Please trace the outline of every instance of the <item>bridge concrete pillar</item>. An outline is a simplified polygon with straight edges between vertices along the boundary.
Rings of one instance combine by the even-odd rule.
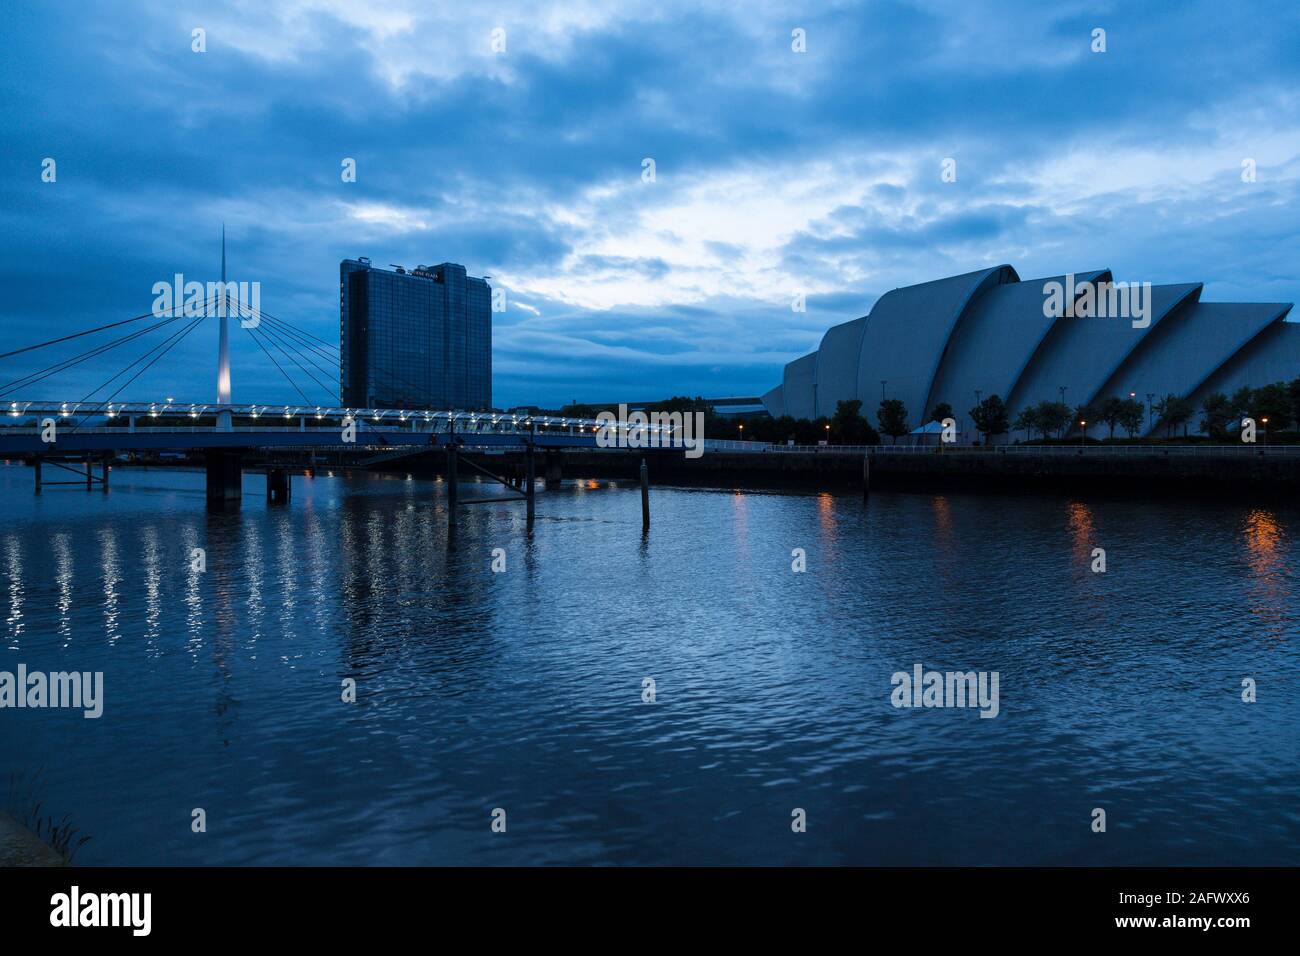
[[[269,504],[287,504],[291,496],[291,482],[287,469],[280,467],[268,467],[267,472],[266,497]]]
[[[547,487],[558,486],[562,480],[562,452],[558,449],[547,449],[544,454],[544,476]]]
[[[533,441],[529,440],[526,447],[526,476],[525,480],[526,510],[526,520],[529,527],[533,524],[535,517],[535,447]]]
[[[458,498],[458,449],[453,439],[447,446],[447,463],[446,470],[448,521],[449,528],[454,530],[457,524]]]
[[[209,449],[206,454],[206,498],[209,506],[220,508],[229,505],[237,506],[242,499],[242,451],[238,449]]]

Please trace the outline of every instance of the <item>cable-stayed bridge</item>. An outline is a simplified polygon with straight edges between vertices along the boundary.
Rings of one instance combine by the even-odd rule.
[[[422,407],[407,409],[342,407],[337,403],[338,347],[285,320],[231,298],[223,280],[217,296],[112,322],[0,353],[0,439],[0,457],[23,458],[35,466],[37,491],[42,486],[42,464],[76,472],[77,480],[45,483],[98,485],[107,491],[112,457],[125,452],[174,451],[203,454],[206,461],[208,499],[213,504],[239,501],[244,452],[273,450],[370,450],[377,459],[437,449],[446,451],[452,521],[455,516],[457,459],[466,449],[521,449],[527,457],[527,482],[504,479],[467,460],[463,464],[511,487],[533,512],[534,452],[545,453],[547,473],[558,477],[560,449],[596,447],[598,422],[589,419]],[[209,318],[219,322],[216,401],[138,400],[143,377]],[[296,403],[232,403],[228,324],[233,317],[302,402]],[[71,370],[87,377],[107,363],[111,372],[94,388],[68,399],[25,398]],[[287,501],[289,486],[285,470],[268,468],[268,497]],[[41,366],[9,378],[3,368],[34,359]],[[411,395],[420,392],[403,381]],[[53,357],[79,347],[75,354]]]

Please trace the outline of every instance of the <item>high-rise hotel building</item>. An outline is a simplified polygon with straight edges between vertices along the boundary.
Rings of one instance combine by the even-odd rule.
[[[451,263],[391,271],[373,267],[368,258],[344,259],[340,265],[340,394],[343,405],[353,407],[477,410],[491,408],[491,290],[485,279],[468,277],[463,266]]]

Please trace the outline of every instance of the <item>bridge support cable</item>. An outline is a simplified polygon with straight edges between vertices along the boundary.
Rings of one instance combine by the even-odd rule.
[[[131,364],[128,369],[138,363],[151,353],[157,351],[156,355],[112,394],[89,411],[77,422],[72,427],[72,431],[84,424],[86,420],[109,404],[119,394],[164,356],[202,322],[206,315],[201,314],[188,325],[173,334],[159,346],[155,347]],[[93,395],[109,383],[105,383],[88,394]],[[111,377],[110,382],[124,373],[125,369]]]
[[[153,346],[108,379],[82,399],[81,403],[90,401],[94,394],[108,387],[114,380],[130,371],[135,366],[146,359],[154,352],[178,335],[183,335],[183,329],[175,331],[172,336]],[[196,324],[207,316],[203,311],[198,316],[193,316]]]
[[[281,374],[302,399],[305,404],[310,405],[312,404],[305,394],[283,368],[280,364],[266,347],[258,336],[253,328],[249,327],[244,327],[252,339],[267,356]]]
[[[340,360],[340,351],[338,347],[330,344],[286,321],[263,311],[259,310],[259,317],[285,336],[292,338],[300,345],[330,362],[333,368],[327,369],[313,363],[319,370],[328,375],[335,374]],[[419,387],[390,371],[387,377],[392,381],[409,390],[414,394],[416,400],[431,406],[436,404],[428,391]]]
[[[0,387],[0,398],[20,388],[25,388],[129,342],[157,329],[164,327],[184,317],[177,315],[160,321],[144,329],[129,333],[119,338],[58,362],[14,380]]]
[[[304,346],[332,363],[337,362],[339,351],[338,347],[325,345],[289,322],[261,312],[261,318],[291,337]]]
[[[131,318],[107,324],[94,328],[6,352],[0,354],[0,360],[16,355],[25,353],[96,333],[153,317],[157,316],[152,312]]]
[[[333,401],[333,389],[316,378],[297,358],[294,353],[302,354],[295,349],[286,348],[280,335],[276,333],[272,323],[273,317],[262,311],[243,304],[239,307],[251,317],[256,317],[257,321],[255,325],[247,326],[241,321],[241,325],[250,331],[261,333],[261,339],[255,333],[254,338],[266,352],[264,342],[268,342],[273,346],[286,358],[304,372],[317,386],[321,387],[327,397],[327,403]],[[311,404],[297,384],[290,379],[291,383],[308,404]],[[331,369],[322,369],[317,364],[315,367],[328,376],[335,372]],[[285,375],[284,370],[277,361],[277,365]]]
[[[311,362],[305,357],[301,356],[301,352],[285,341],[267,322],[264,327],[259,326],[259,330],[291,361],[318,386],[322,388],[327,396],[332,395],[331,387],[321,382],[303,362],[299,361],[299,357],[303,357],[306,361]],[[320,371],[327,375],[332,374],[328,371],[315,366]]]

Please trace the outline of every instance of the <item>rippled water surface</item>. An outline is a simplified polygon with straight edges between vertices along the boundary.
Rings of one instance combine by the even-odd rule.
[[[454,542],[447,535],[442,484],[403,476],[296,476],[289,506],[267,507],[260,475],[246,475],[244,507],[234,515],[206,514],[201,473],[119,468],[109,494],[60,487],[34,497],[29,468],[0,465],[0,669],[104,671],[105,715],[90,721],[75,711],[0,710],[0,770],[38,783],[45,808],[91,836],[76,860],[88,864],[438,863],[1295,864],[1300,858],[1300,511],[1271,504],[877,492],[866,507],[857,496],[652,489],[653,529],[642,538],[638,488],[574,481],[540,495],[531,533],[517,504],[466,507]],[[927,669],[998,671],[1000,715],[982,720],[975,709],[894,709],[890,675],[920,663]],[[1241,702],[1244,677],[1258,682],[1258,703]],[[489,831],[493,808],[506,810],[507,833]],[[191,810],[206,810],[207,833],[191,833]],[[807,811],[807,833],[791,832],[792,809]],[[1106,833],[1090,831],[1095,807],[1107,811]],[[806,551],[807,572],[791,572],[792,549]],[[1106,549],[1107,573],[1090,571],[1096,547]],[[341,701],[344,678],[356,679],[358,701]],[[191,548],[206,549],[206,572],[192,570]],[[657,702],[642,703],[644,678],[654,679]],[[506,572],[492,572],[494,548],[505,549]]]

